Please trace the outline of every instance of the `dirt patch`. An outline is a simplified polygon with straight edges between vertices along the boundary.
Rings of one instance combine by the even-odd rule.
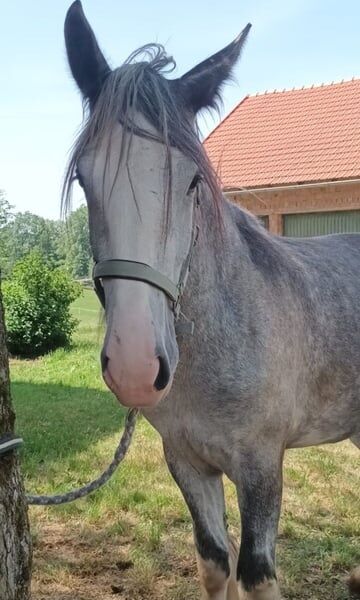
[[[51,523],[42,526],[34,543],[34,566],[32,592],[34,600],[48,600],[49,596],[53,600],[115,600],[127,600],[126,587],[124,580],[124,574],[127,570],[132,568],[132,562],[128,555],[130,539],[114,534],[110,536],[100,530],[79,527],[77,531],[64,525],[56,523]],[[124,593],[119,592],[124,589]]]
[[[82,525],[76,531],[73,525],[55,523],[40,524],[34,543],[34,561],[32,591],[32,600],[116,600],[134,600],[176,598],[193,598],[192,591],[196,584],[196,572],[194,560],[183,557],[179,561],[173,556],[168,556],[169,573],[165,576],[161,569],[152,571],[148,579],[141,571],[132,558],[133,540],[127,537]],[[176,589],[188,589],[183,595],[177,595]]]

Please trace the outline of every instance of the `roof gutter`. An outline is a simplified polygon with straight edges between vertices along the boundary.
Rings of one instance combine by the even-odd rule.
[[[308,183],[303,184],[287,185],[260,187],[243,187],[223,190],[224,195],[254,193],[268,191],[275,191],[289,189],[298,189],[299,187],[304,188],[320,187],[326,185],[353,184],[360,183],[360,178],[354,178],[356,179],[340,180],[332,180],[320,182]]]

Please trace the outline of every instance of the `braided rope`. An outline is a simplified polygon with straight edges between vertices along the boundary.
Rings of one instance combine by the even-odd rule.
[[[64,494],[50,496],[44,495],[26,495],[27,503],[33,505],[58,505],[71,502],[85,496],[101,487],[110,479],[125,456],[129,448],[135,428],[138,411],[137,409],[132,409],[127,412],[124,430],[115,452],[114,457],[108,468],[97,478],[91,482],[75,490]]]

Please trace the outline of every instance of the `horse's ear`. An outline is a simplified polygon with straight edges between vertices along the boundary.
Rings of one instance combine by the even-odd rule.
[[[93,104],[96,100],[105,79],[111,70],[99,47],[94,34],[84,14],[80,0],[76,0],[70,7],[67,13],[64,27],[65,41],[68,60],[72,74],[83,96]]]
[[[251,26],[250,22],[233,42],[209,58],[199,64],[180,78],[180,82],[187,107],[196,114],[200,109],[214,107],[220,99],[220,94],[222,86],[231,76],[232,71],[239,57]]]

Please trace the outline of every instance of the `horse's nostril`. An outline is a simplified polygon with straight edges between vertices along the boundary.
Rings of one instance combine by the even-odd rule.
[[[105,373],[109,360],[109,359],[104,350],[102,350],[100,359],[101,363],[102,372]]]
[[[158,357],[159,363],[159,369],[158,374],[154,383],[154,388],[158,391],[165,389],[169,382],[170,378],[170,370],[168,362],[165,357],[160,356]]]

